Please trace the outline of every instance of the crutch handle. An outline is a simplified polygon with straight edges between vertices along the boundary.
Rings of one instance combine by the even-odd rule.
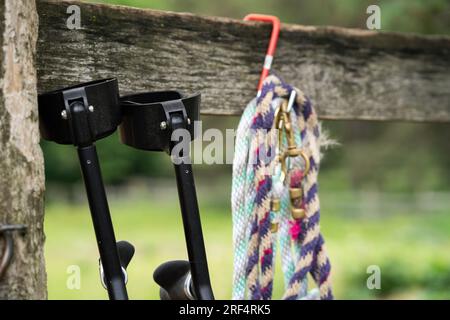
[[[180,260],[166,262],[159,266],[154,272],[153,276],[154,280],[160,287],[160,296],[162,300],[196,300],[193,292],[191,275],[190,270],[190,264],[188,261]]]

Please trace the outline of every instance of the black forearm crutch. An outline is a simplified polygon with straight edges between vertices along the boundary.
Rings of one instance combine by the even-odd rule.
[[[160,266],[154,273],[154,278],[161,288],[161,299],[192,299],[207,300],[214,299],[211,287],[200,218],[192,169],[189,153],[190,142],[194,136],[194,121],[199,120],[200,93],[186,98],[178,91],[163,91],[161,92],[152,92],[121,97],[123,120],[120,130],[121,141],[130,146],[140,149],[155,151],[165,151],[170,154],[174,165],[189,261],[171,261]],[[185,144],[178,154],[172,152],[179,143]],[[176,129],[181,136],[172,142],[172,134],[177,135]]]
[[[41,134],[44,139],[53,141],[62,144],[71,144],[76,145],[86,190],[101,261],[102,281],[108,290],[109,298],[113,300],[124,300],[128,299],[125,283],[126,273],[125,269],[130,261],[134,251],[133,246],[126,242],[119,243],[119,253],[116,241],[97,154],[94,142],[113,133],[121,121],[121,114],[119,102],[118,85],[116,79],[106,79],[86,83],[42,94],[38,96],[40,128]]]

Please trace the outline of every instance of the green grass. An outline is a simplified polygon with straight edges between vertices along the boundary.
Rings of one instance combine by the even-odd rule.
[[[450,294],[450,208],[450,197],[446,195],[436,198],[382,195],[322,192],[322,229],[331,258],[335,293],[338,299],[405,298],[427,298],[450,299]],[[136,246],[136,255],[129,267],[128,293],[132,299],[158,299],[158,288],[152,280],[153,269],[166,260],[186,258],[183,232],[175,190],[171,184],[168,188],[152,190],[145,193],[132,191],[118,197],[119,192],[110,191],[110,204],[116,231],[117,239],[126,239]],[[83,204],[70,204],[59,201],[51,201],[47,206],[45,229],[47,237],[46,250],[49,295],[49,299],[106,299],[107,295],[99,283],[97,259],[98,255],[88,208]],[[232,252],[231,233],[231,218],[228,206],[228,194],[223,193],[223,187],[214,188],[201,184],[199,190],[203,225],[213,286],[217,298],[226,299],[231,296]],[[368,290],[366,286],[366,270],[369,265],[380,265],[382,290]],[[78,265],[81,270],[81,290],[69,290],[66,285],[68,277],[67,268],[71,265]],[[275,296],[279,298],[282,292],[281,275],[278,269],[276,275]]]

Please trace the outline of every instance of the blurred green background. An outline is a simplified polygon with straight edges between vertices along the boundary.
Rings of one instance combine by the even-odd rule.
[[[322,209],[322,228],[331,257],[335,292],[338,299],[432,299],[450,299],[450,126],[446,124],[390,123],[346,121],[338,122],[324,121],[323,126],[340,145],[326,151],[320,174],[320,193]],[[117,134],[97,143],[118,240],[125,239],[136,245],[136,255],[129,268],[129,294],[132,299],[158,299],[158,289],[152,279],[152,271],[163,261],[186,258],[185,247],[174,178],[169,158],[162,154],[137,151],[118,143]],[[49,293],[50,299],[103,299],[108,298],[98,280],[97,249],[75,151],[72,147],[43,142],[47,183],[45,232],[47,236],[46,247]],[[231,0],[225,1],[193,0],[110,0],[98,2],[239,18],[250,12],[275,14],[284,22],[315,25],[335,25],[347,27],[365,28],[366,9],[369,4],[378,4],[381,8],[382,30],[434,34],[450,34],[450,2],[446,0],[344,1],[306,0]],[[208,256],[213,285],[217,298],[228,299],[231,295],[232,250],[230,201],[231,165],[196,165],[195,170]],[[204,128],[236,128],[239,118],[204,117]],[[369,290],[366,285],[367,269],[371,264],[381,267],[381,290]],[[66,287],[69,265],[79,265],[81,272],[81,290],[71,290]],[[282,288],[280,274],[278,269],[275,297],[280,297]]]

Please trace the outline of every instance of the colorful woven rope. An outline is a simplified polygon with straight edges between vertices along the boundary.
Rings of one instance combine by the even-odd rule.
[[[317,177],[320,158],[320,147],[319,143],[320,129],[316,114],[309,101],[301,91],[286,84],[273,74],[265,79],[260,96],[252,101],[245,110],[238,126],[233,167],[232,197],[234,257],[233,299],[267,300],[272,298],[276,245],[279,240],[285,286],[284,299],[314,299],[314,292],[307,293],[307,275],[311,274],[318,286],[321,299],[331,299],[332,295],[329,277],[330,267],[319,225],[320,212],[317,190]],[[296,90],[297,96],[291,112],[290,111],[296,143],[308,158],[311,164],[310,170],[303,176],[301,158],[293,158],[290,164],[289,174],[285,182],[281,181],[276,152],[278,137],[278,130],[274,127],[275,113],[282,103],[286,103],[292,90]],[[293,219],[290,212],[289,187],[301,187],[305,196],[302,204],[306,214],[303,219]],[[280,208],[278,212],[272,211],[271,200],[273,196],[280,199]],[[271,228],[275,224],[279,225],[278,232],[273,232]]]

